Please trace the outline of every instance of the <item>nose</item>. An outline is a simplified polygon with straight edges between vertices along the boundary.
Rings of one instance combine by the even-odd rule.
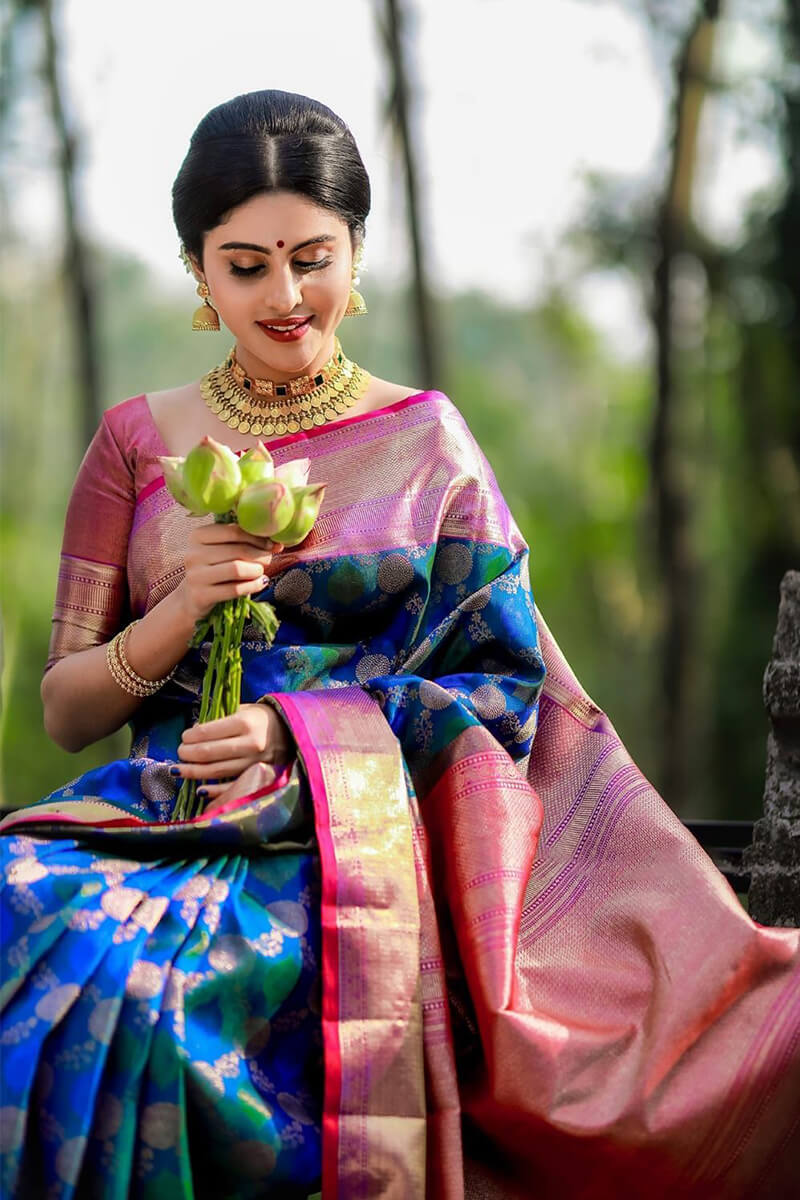
[[[281,316],[287,316],[302,301],[302,293],[299,282],[292,270],[290,264],[286,263],[282,265],[275,264],[272,269],[267,275],[265,282],[264,299],[270,311],[270,315]]]

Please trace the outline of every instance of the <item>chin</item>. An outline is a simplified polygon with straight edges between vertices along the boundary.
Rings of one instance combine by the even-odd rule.
[[[333,339],[333,333],[320,336],[317,330],[311,330],[300,342],[292,343],[273,342],[260,332],[256,339],[239,340],[239,345],[265,367],[264,373],[268,376],[270,367],[280,371],[290,371],[301,373],[319,355],[327,341]]]

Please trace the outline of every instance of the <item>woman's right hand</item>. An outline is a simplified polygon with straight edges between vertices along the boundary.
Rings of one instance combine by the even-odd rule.
[[[268,539],[247,533],[236,524],[211,523],[195,526],[191,531],[185,556],[185,577],[179,586],[188,619],[193,623],[204,618],[218,602],[257,592],[263,589],[267,581],[267,572],[274,555],[284,548]]]

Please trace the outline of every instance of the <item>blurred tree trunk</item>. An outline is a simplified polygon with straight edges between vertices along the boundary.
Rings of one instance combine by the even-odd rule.
[[[796,364],[796,372],[800,375],[800,276],[797,269],[797,256],[800,249],[800,90],[796,84],[800,70],[800,0],[786,0],[784,41],[787,69],[782,89],[784,115],[782,143],[786,167],[787,185],[783,201],[775,219],[776,249],[774,272],[792,299],[788,332],[790,336],[789,344]],[[793,421],[793,447],[796,463],[800,462],[800,419]],[[796,400],[793,396],[790,401],[794,416]]]
[[[691,543],[690,518],[691,501],[676,434],[683,399],[675,366],[674,323],[676,265],[679,255],[689,247],[692,224],[692,198],[701,110],[709,82],[715,27],[721,0],[704,0],[700,13],[690,29],[677,56],[674,119],[669,176],[656,227],[658,254],[654,274],[652,318],[656,343],[656,393],[651,436],[651,472],[656,521],[658,564],[663,600],[664,619],[661,664],[662,693],[664,698],[663,751],[660,785],[668,801],[679,809],[686,795],[692,737],[690,703],[692,656],[695,642],[698,599],[698,571]]]
[[[738,469],[738,487],[744,496],[753,522],[750,549],[731,578],[732,595],[731,616],[723,637],[716,675],[719,683],[713,730],[714,774],[728,800],[729,815],[751,817],[759,808],[752,791],[742,792],[742,778],[763,778],[763,745],[753,744],[751,770],[745,754],[760,678],[772,642],[775,598],[786,569],[800,566],[800,419],[796,397],[800,375],[800,278],[796,269],[800,247],[800,93],[795,85],[800,64],[800,2],[784,0],[780,35],[785,65],[775,85],[780,102],[780,136],[786,186],[766,224],[755,224],[749,245],[738,251],[751,277],[754,266],[774,306],[739,324],[740,351],[733,394],[738,402],[744,449]],[[740,710],[728,697],[753,695],[753,709]]]
[[[412,113],[408,67],[405,54],[405,34],[407,15],[403,9],[402,0],[384,0],[383,18],[378,18],[390,71],[391,88],[387,104],[387,112],[402,160],[409,235],[412,253],[412,296],[414,308],[412,315],[416,333],[418,363],[421,376],[419,383],[424,388],[442,386],[441,364],[439,350],[440,343],[425,266],[422,208],[415,146],[412,131]]]
[[[88,249],[81,229],[76,176],[76,164],[78,157],[78,138],[68,119],[60,79],[60,56],[52,0],[36,0],[27,6],[40,9],[44,38],[43,78],[57,144],[57,165],[62,201],[64,228],[64,295],[70,311],[77,365],[80,433],[83,452],[94,434],[101,412],[98,343],[96,328],[96,305]]]
[[[761,478],[773,497],[773,509],[777,515],[778,537],[773,536],[773,546],[784,550],[784,563],[797,566],[800,547],[800,419],[793,379],[800,377],[800,277],[797,266],[800,249],[800,90],[796,84],[800,66],[800,0],[786,0],[783,38],[786,66],[781,91],[783,114],[781,141],[786,174],[786,185],[782,200],[772,222],[774,252],[767,270],[784,294],[792,299],[786,306],[781,340],[792,365],[791,369],[779,374],[774,365],[779,360],[774,348],[768,345],[764,351],[773,366],[771,378],[764,372],[773,395],[765,397],[753,389],[739,393],[750,425],[750,443],[760,458]],[[759,343],[764,344],[763,330],[757,330]]]

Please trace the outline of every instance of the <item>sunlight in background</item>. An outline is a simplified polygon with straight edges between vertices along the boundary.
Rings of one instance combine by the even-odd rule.
[[[477,287],[508,302],[525,302],[547,285],[575,274],[560,242],[579,218],[585,199],[584,172],[610,172],[635,179],[657,170],[666,114],[659,78],[641,22],[615,4],[562,0],[545,8],[512,0],[460,0],[460,4],[419,5],[413,38],[421,147],[421,186],[428,208],[428,239],[432,282],[444,293]],[[373,7],[367,0],[339,0],[336,6],[311,0],[298,7],[238,0],[181,4],[142,0],[132,9],[98,0],[68,0],[65,7],[66,88],[88,147],[83,180],[84,221],[92,236],[140,256],[169,286],[187,288],[171,218],[170,188],[195,124],[210,107],[240,92],[269,86],[304,92],[329,104],[350,124],[373,182],[373,210],[368,229],[368,265],[375,278],[390,284],[404,275],[407,259],[402,197],[383,114],[386,87]],[[739,145],[734,120],[709,103],[699,210],[718,236],[735,238],[746,198],[773,179],[776,168],[771,146]],[[19,231],[46,241],[57,227],[58,197],[48,169],[42,115],[30,107],[22,114],[23,163],[15,165],[12,210]],[[639,297],[620,273],[592,273],[575,284],[579,302],[623,354],[641,354],[648,340]],[[730,20],[718,54],[720,73],[756,77],[769,49]]]

